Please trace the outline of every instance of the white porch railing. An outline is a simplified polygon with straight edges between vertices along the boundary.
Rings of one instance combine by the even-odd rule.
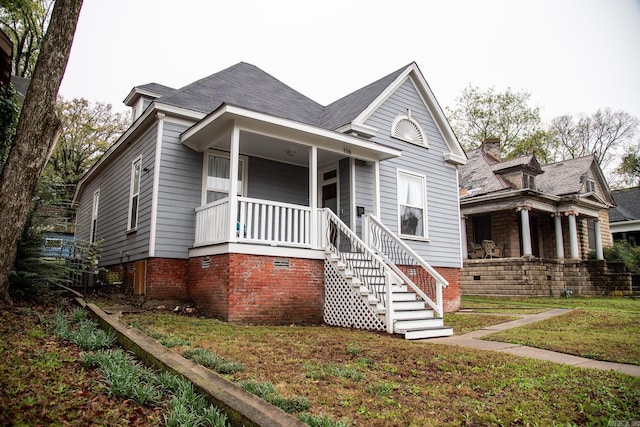
[[[239,216],[237,224],[237,235],[238,241],[269,244],[281,244],[291,246],[311,247],[311,208],[303,206],[243,197],[239,197]]]
[[[194,246],[200,246],[219,243],[228,241],[229,207],[229,199],[225,198],[208,204],[195,209],[196,217],[196,226]]]
[[[448,286],[448,282],[432,267],[403,241],[392,232],[373,215],[364,215],[363,220],[363,227],[364,241],[375,250],[378,255],[383,258],[389,267],[428,304],[432,307],[439,317],[444,317],[442,288]]]
[[[238,197],[238,216],[235,222],[236,236],[228,236],[229,224],[229,199],[224,199],[196,208],[196,229],[194,246],[201,246],[228,242],[233,241],[244,243],[251,243],[311,248],[311,208],[304,206],[244,197]]]

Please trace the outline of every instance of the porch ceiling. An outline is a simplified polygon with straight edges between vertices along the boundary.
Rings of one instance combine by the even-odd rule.
[[[382,160],[400,156],[401,152],[392,148],[351,136],[243,109],[238,107],[223,105],[220,109],[206,117],[181,135],[181,142],[196,151],[203,151],[209,148],[229,149],[232,126],[236,126],[241,130],[240,147],[243,153],[301,165],[308,165],[310,146],[318,146],[318,163],[322,164],[343,157],[353,157],[365,160]]]

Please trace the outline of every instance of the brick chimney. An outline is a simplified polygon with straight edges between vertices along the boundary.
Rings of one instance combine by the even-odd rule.
[[[488,154],[496,160],[501,162],[500,138],[487,138],[482,142],[481,147],[484,153]]]

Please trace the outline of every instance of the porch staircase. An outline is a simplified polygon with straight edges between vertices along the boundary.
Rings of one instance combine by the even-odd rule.
[[[439,301],[434,302],[423,292],[395,265],[376,248],[364,243],[354,235],[350,236],[347,244],[341,233],[351,233],[346,226],[337,224],[337,218],[332,218],[335,223],[330,228],[334,238],[342,243],[330,244],[325,253],[325,280],[328,292],[325,310],[325,320],[328,324],[336,324],[343,326],[382,330],[401,335],[410,340],[449,336],[453,334],[453,328],[444,326],[443,319],[441,291]],[[445,283],[443,279],[439,277],[435,279]],[[326,310],[332,310],[328,316]]]

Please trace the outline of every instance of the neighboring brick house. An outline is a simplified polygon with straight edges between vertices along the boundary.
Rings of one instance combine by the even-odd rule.
[[[609,228],[609,209],[614,203],[608,184],[594,156],[566,160],[547,165],[540,165],[534,154],[503,161],[500,157],[500,140],[490,140],[484,142],[479,148],[468,153],[468,163],[460,169],[462,239],[466,249],[463,279],[463,293],[557,295],[563,290],[574,286],[579,293],[596,293],[600,292],[583,285],[590,280],[587,268],[582,262],[591,258],[603,260],[603,247],[612,244]],[[568,266],[580,270],[579,274],[570,276]],[[494,252],[488,253],[487,245],[497,248]]]
[[[177,90],[155,83],[134,87],[124,101],[132,110],[133,124],[80,181],[75,199],[78,204],[76,237],[83,240],[103,239],[101,266],[121,273],[122,279],[131,283],[133,293],[148,298],[177,298],[193,300],[205,313],[233,322],[288,323],[327,323],[398,332],[411,339],[451,332],[432,328],[442,326],[442,312],[459,308],[461,259],[457,169],[467,159],[417,65],[412,63],[324,107],[250,64],[240,63]]]

